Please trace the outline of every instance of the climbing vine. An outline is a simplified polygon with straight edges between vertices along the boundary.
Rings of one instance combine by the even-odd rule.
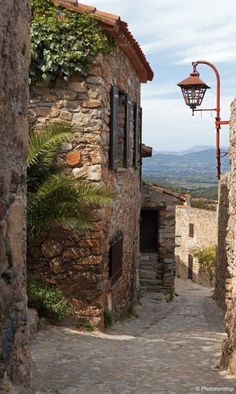
[[[30,81],[44,81],[49,83],[60,77],[68,80],[69,76],[74,72],[79,72],[82,79],[87,77],[89,70],[96,60],[98,53],[110,53],[114,46],[114,42],[100,27],[95,19],[90,14],[80,14],[54,5],[48,0],[32,0],[31,40],[31,52]]]
[[[197,258],[200,266],[200,269],[208,273],[210,281],[212,281],[216,276],[216,250],[214,246],[208,246],[201,248],[197,248],[193,250],[193,256]]]

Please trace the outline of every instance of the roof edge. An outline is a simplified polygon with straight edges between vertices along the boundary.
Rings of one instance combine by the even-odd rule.
[[[91,14],[95,17],[97,21],[101,23],[102,27],[113,35],[118,37],[121,33],[124,35],[126,40],[130,47],[130,51],[118,42],[118,44],[120,47],[126,54],[129,58],[137,72],[140,78],[141,82],[153,81],[154,73],[145,55],[140,46],[128,28],[128,25],[125,21],[121,20],[120,16],[97,10],[97,8],[92,6],[86,5],[82,3],[78,3],[77,0],[48,0],[56,6],[60,6],[79,13],[87,13]],[[134,59],[134,53],[135,51],[136,59]]]
[[[179,200],[183,202],[186,202],[186,197],[183,195],[179,193],[172,192],[171,190],[167,189],[166,189],[162,187],[157,184],[143,181],[142,183],[144,186],[148,186],[152,187],[158,191],[168,195],[174,197]]]

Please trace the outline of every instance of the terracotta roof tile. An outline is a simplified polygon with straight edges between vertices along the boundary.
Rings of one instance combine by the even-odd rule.
[[[122,21],[120,17],[116,15],[105,12],[99,11],[94,7],[79,3],[75,0],[50,0],[56,5],[64,7],[76,12],[81,13],[89,13],[93,14],[96,19],[100,22],[103,28],[109,30],[109,32],[115,36],[119,36],[120,39],[118,41],[120,46],[129,58],[141,79],[141,82],[147,82],[147,80],[152,80],[154,75],[150,65],[147,60],[140,46],[133,36],[129,30],[126,22]]]
[[[168,189],[166,189],[154,183],[151,183],[143,181],[143,183],[142,181],[144,187],[150,188],[157,191],[173,197],[183,202],[186,202],[186,196],[183,195],[179,193],[176,193]]]

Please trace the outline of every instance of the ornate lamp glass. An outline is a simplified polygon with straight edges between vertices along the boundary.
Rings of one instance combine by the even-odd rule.
[[[210,88],[210,87],[203,82],[199,77],[199,73],[197,71],[193,71],[188,78],[177,84],[181,88],[182,92],[186,105],[187,105],[192,109],[193,113],[197,106],[200,106],[204,97],[206,90]]]

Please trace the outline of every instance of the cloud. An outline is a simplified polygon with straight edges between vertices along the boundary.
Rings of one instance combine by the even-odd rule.
[[[215,145],[215,138],[214,113],[202,113],[198,113],[192,118],[191,111],[183,103],[182,98],[178,99],[170,99],[143,99],[143,137],[144,143],[152,146],[156,150],[180,150],[189,148],[190,146],[199,145]],[[228,146],[229,142],[229,136],[228,127],[224,127],[221,132],[222,140],[222,145]],[[229,98],[225,98],[226,102]]]
[[[91,4],[102,10],[120,15],[128,23],[129,28],[141,45],[156,74],[156,78],[153,82],[143,86],[142,93],[144,120],[143,124],[144,132],[144,142],[149,144],[158,149],[181,149],[197,144],[215,145],[214,126],[214,113],[212,119],[210,113],[198,114],[193,118],[189,109],[184,105],[181,94],[176,85],[179,80],[184,79],[188,64],[190,73],[192,61],[202,59],[216,63],[222,78],[222,118],[228,119],[230,103],[236,95],[236,79],[235,74],[236,52],[236,45],[235,0],[138,0],[134,1],[120,0],[83,0],[87,4]],[[199,69],[201,76],[212,88],[207,94],[204,100],[204,106],[214,106],[215,100],[215,78],[213,72],[203,65]],[[223,143],[228,144],[228,128],[222,128]]]
[[[155,0],[136,0],[135,2],[124,0],[117,1],[91,0],[94,5],[105,10],[121,15],[129,24],[130,28],[141,43],[144,50],[147,54],[157,53],[161,50],[168,50],[172,49],[172,58],[175,58],[176,63],[181,64],[189,62],[190,58],[209,55],[213,61],[222,62],[231,62],[235,61],[236,45],[235,0],[227,0],[227,4],[221,0]]]

